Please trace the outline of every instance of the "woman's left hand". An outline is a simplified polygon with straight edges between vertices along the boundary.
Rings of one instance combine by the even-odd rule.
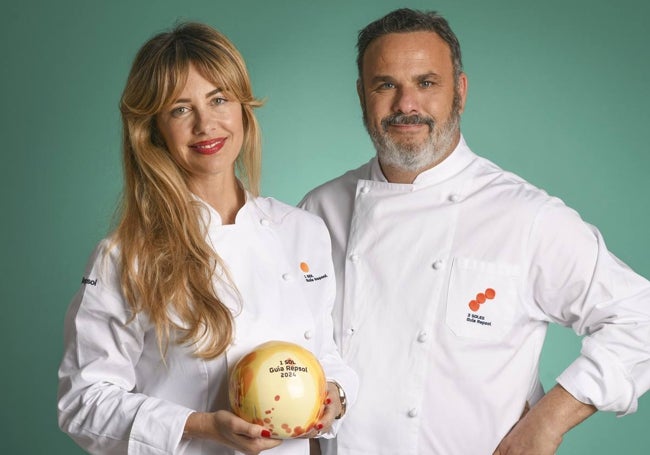
[[[342,411],[342,405],[339,397],[338,388],[333,382],[327,382],[327,396],[325,401],[322,406],[321,415],[319,419],[311,430],[300,436],[300,438],[313,438],[329,431],[330,430],[335,419]]]

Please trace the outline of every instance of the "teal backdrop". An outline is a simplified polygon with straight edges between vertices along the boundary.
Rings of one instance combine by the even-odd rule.
[[[461,40],[470,92],[462,129],[472,149],[559,197],[578,210],[585,220],[599,227],[613,252],[644,276],[650,277],[649,203],[650,57],[650,2],[643,0],[568,0],[308,1],[220,0],[168,1],[25,0],[4,3],[0,17],[1,131],[2,271],[3,310],[0,339],[5,355],[0,380],[0,454],[74,454],[82,452],[56,426],[57,367],[61,357],[63,317],[69,302],[79,285],[85,262],[95,243],[107,233],[121,185],[118,101],[131,61],[140,45],[149,37],[181,20],[202,20],[225,32],[240,49],[250,67],[255,93],[267,102],[258,112],[264,135],[263,193],[294,204],[312,187],[366,161],[374,153],[361,123],[355,88],[355,37],[360,27],[400,6],[438,10],[447,17]],[[638,413],[621,418],[603,412],[567,434],[559,454],[647,454],[650,450],[650,395],[640,399]],[[540,373],[547,388],[580,351],[580,340],[565,328],[551,328],[543,353]]]

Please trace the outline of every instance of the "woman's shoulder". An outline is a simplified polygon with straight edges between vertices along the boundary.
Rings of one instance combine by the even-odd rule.
[[[115,240],[114,236],[108,236],[99,241],[95,246],[87,260],[86,267],[88,271],[92,270],[98,273],[108,273],[118,268],[119,268],[120,258],[120,249]]]
[[[317,216],[303,209],[299,208],[278,200],[272,197],[264,197],[260,196],[253,199],[254,204],[262,219],[267,219],[277,224],[291,224],[298,223],[316,228],[324,225],[323,221]]]

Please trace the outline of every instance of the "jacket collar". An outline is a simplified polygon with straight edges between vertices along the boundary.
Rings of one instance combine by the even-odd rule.
[[[199,203],[201,208],[201,217],[206,226],[224,226],[219,212],[216,210],[209,204],[197,195],[191,192],[192,200]],[[248,190],[244,189],[245,195],[245,202],[238,212],[235,219],[235,224],[237,224],[242,217],[248,212],[249,212],[251,207],[254,203],[255,198],[250,194]]]
[[[421,172],[415,179],[412,185],[413,187],[435,185],[444,181],[454,176],[464,169],[473,161],[478,157],[470,150],[461,134],[459,142],[453,152],[444,160],[432,168]],[[384,182],[388,183],[382,171],[376,156],[371,160],[370,167],[370,176],[369,180]]]

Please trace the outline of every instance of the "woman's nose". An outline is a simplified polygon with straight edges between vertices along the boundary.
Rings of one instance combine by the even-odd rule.
[[[213,129],[215,120],[209,111],[197,109],[194,112],[194,122],[193,133],[198,135],[207,133]]]

